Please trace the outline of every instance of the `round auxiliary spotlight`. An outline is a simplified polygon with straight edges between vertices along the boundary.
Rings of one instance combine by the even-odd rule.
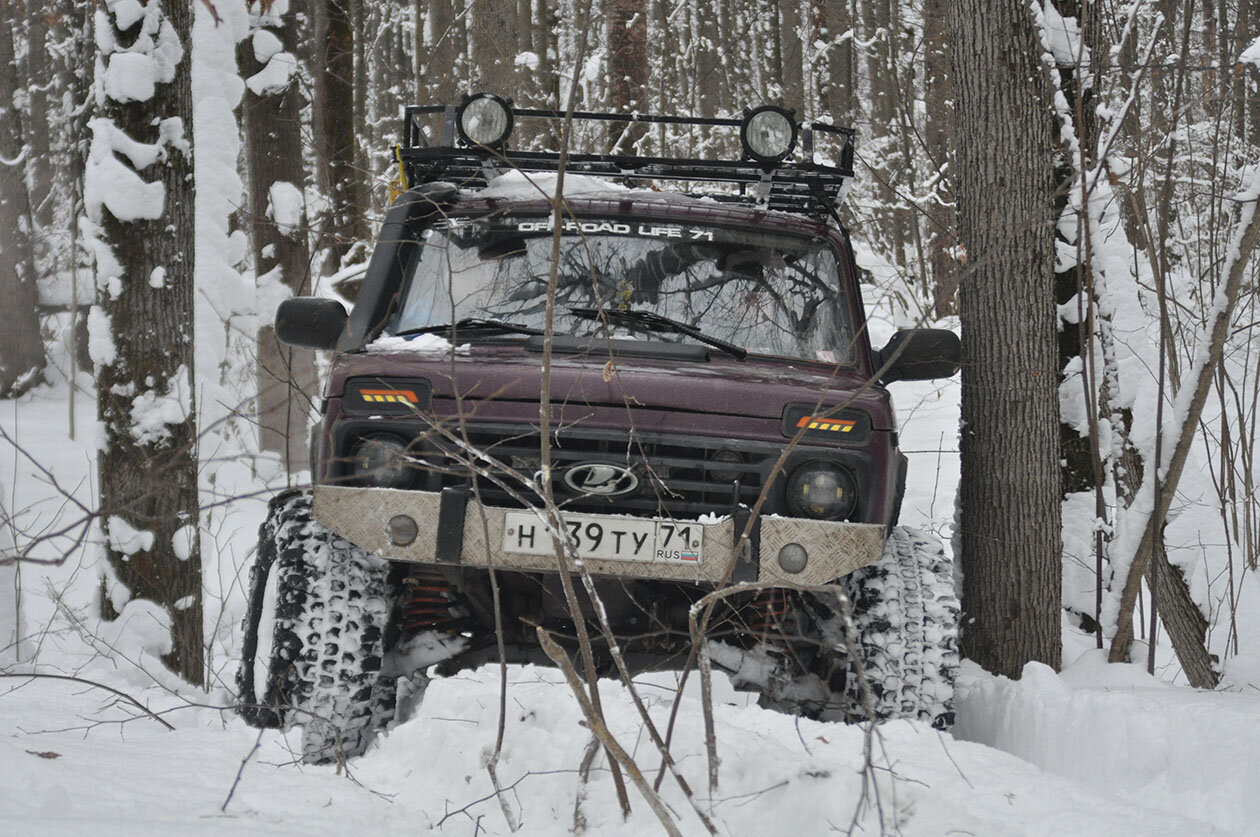
[[[790,111],[771,105],[763,105],[748,112],[741,125],[740,137],[745,153],[762,164],[773,164],[781,161],[791,154],[797,141],[797,129],[793,115]]]
[[[457,129],[462,140],[469,145],[479,145],[494,148],[500,147],[505,143],[513,128],[513,117],[510,103],[497,95],[483,92],[467,97],[457,110],[456,119]]]

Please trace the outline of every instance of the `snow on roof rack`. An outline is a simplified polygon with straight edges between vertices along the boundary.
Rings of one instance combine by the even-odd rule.
[[[735,185],[739,192],[704,192],[714,199],[823,218],[834,217],[837,201],[843,197],[845,181],[853,177],[854,130],[820,122],[794,123],[802,159],[773,163],[755,160],[747,151],[742,159],[713,160],[621,154],[569,153],[565,171],[637,181],[672,181]],[[512,151],[505,140],[519,119],[565,120],[565,111],[517,108],[496,97],[489,97],[507,106],[507,127],[497,147],[470,144],[457,120],[459,112],[476,97],[466,97],[463,104],[405,107],[400,160],[410,185],[446,179],[466,188],[479,188],[498,175],[514,169],[530,172],[557,172],[561,157],[558,152]],[[575,111],[573,120],[743,129],[746,119],[691,117]],[[815,136],[825,135],[841,143],[839,165],[815,162]]]

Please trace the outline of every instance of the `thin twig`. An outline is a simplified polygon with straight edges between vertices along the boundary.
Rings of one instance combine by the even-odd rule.
[[[252,747],[242,760],[233,783],[220,809],[223,813],[232,799],[237,788],[242,778],[245,767],[255,754],[260,748],[261,742],[265,729],[260,729]]]
[[[76,676],[41,673],[8,673],[0,672],[0,678],[28,678],[60,680],[79,683],[104,690],[124,699],[169,730],[174,731],[174,727],[158,715],[146,707],[133,697],[119,690],[101,683]]]

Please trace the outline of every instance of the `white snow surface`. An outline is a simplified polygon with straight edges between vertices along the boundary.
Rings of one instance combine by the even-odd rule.
[[[452,351],[452,345],[449,341],[437,334],[422,334],[411,337],[381,336],[367,346],[366,351],[374,353],[407,353],[430,354],[446,354]],[[468,349],[466,345],[459,349]]]
[[[537,199],[551,199],[555,194],[559,176],[554,173],[529,173],[513,170],[496,177],[476,193],[478,197],[496,199],[522,200]],[[586,175],[566,173],[564,180],[564,193],[566,198],[597,193],[623,193],[629,191],[628,187],[597,177]]]
[[[709,793],[700,702],[695,682],[682,697],[673,753],[699,804],[723,835],[821,835],[848,828],[856,813],[862,832],[907,835],[1221,835],[1246,833],[1255,823],[1254,765],[1232,759],[1259,744],[1255,698],[1232,695],[1201,696],[1173,688],[1109,687],[1099,680],[1077,687],[1046,671],[1013,683],[971,672],[963,715],[988,719],[975,736],[991,732],[1021,755],[907,722],[885,724],[875,741],[875,783],[863,803],[863,734],[860,727],[800,720],[758,708],[719,681],[715,707],[719,786]],[[322,833],[510,834],[483,763],[495,740],[500,672],[492,666],[432,683],[411,719],[387,733],[342,776],[334,768],[296,765],[297,735],[253,731],[223,712],[193,706],[156,688],[132,692],[176,727],[172,732],[102,691],[71,683],[15,680],[0,696],[0,810],[11,833],[56,836],[89,828],[101,835],[240,833],[286,835]],[[522,835],[569,835],[578,787],[576,771],[589,738],[577,705],[557,671],[510,666],[507,735],[497,771]],[[622,822],[603,757],[597,759],[582,808],[590,834],[630,837],[662,831],[640,796],[631,790],[632,816]],[[651,779],[658,762],[624,686],[604,680],[600,691],[611,731],[638,759]],[[672,676],[655,674],[636,683],[656,724],[664,725],[674,699]],[[704,831],[675,783],[667,777],[661,790],[684,835]],[[98,666],[81,676],[101,678]],[[1213,719],[1233,724],[1213,729]]]

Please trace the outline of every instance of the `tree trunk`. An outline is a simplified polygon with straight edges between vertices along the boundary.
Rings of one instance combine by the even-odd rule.
[[[1132,615],[1143,577],[1162,544],[1163,528],[1159,523],[1165,521],[1192,446],[1216,369],[1221,362],[1231,326],[1231,318],[1242,288],[1247,266],[1260,238],[1260,218],[1254,197],[1240,204],[1240,215],[1227,250],[1229,256],[1224,268],[1224,280],[1213,301],[1213,318],[1199,337],[1207,347],[1206,358],[1194,371],[1193,387],[1185,385],[1175,398],[1174,415],[1181,416],[1181,425],[1176,428],[1171,456],[1147,469],[1142,490],[1155,495],[1155,506],[1142,523],[1142,538],[1131,556],[1118,556],[1117,564],[1127,569],[1120,595],[1116,632],[1109,650],[1109,660],[1115,662],[1126,661],[1133,638]],[[1260,189],[1260,178],[1254,178],[1244,187],[1252,196]],[[1183,662],[1188,675],[1203,665]]]
[[[325,272],[335,272],[354,244],[366,239],[365,217],[360,201],[361,177],[355,163],[354,46],[352,19],[353,3],[360,0],[316,0],[316,51],[314,72],[317,161],[322,170],[320,182],[326,191],[330,204],[319,245],[328,255],[324,267]]]
[[[361,241],[366,240],[369,234],[368,221],[372,202],[371,195],[371,183],[373,176],[371,161],[371,146],[372,132],[368,117],[369,110],[368,53],[367,0],[352,0],[351,4],[351,25],[353,49],[352,99],[353,107],[354,170],[357,174],[356,181],[355,204],[363,216]],[[371,60],[382,63],[388,56],[381,54],[373,54]]]
[[[947,25],[948,0],[925,0],[923,14],[924,22],[925,78],[925,116],[924,145],[931,165],[938,177],[926,214],[928,233],[928,248],[934,313],[937,318],[956,314],[960,267],[951,252],[957,243],[952,182],[954,176],[953,147],[954,96]]]
[[[93,332],[102,441],[98,462],[101,523],[109,572],[103,611],[109,619],[128,601],[147,599],[165,609],[171,621],[172,650],[162,658],[175,673],[198,685],[205,684],[194,386],[194,198],[189,38],[195,5],[187,2],[151,2],[145,11],[146,25],[156,31],[148,46],[136,38],[138,25],[114,13],[135,11],[126,4],[99,7],[100,34],[96,90],[101,106],[91,124],[93,138],[87,171],[86,209],[100,230],[96,244],[98,293]],[[114,46],[126,44],[132,50],[123,54]]]
[[[470,81],[474,92],[491,92],[512,99],[517,86],[515,69],[517,0],[473,0],[471,39],[472,69]]]
[[[818,94],[823,118],[839,125],[851,126],[854,122],[855,74],[852,30],[854,25],[849,0],[814,0],[814,13],[819,32],[819,40],[829,45],[826,51],[823,71],[818,74],[819,88]],[[848,37],[837,43],[847,32]]]
[[[781,78],[782,90],[782,106],[795,110],[799,118],[805,114],[804,99],[802,44],[803,35],[802,31],[801,4],[798,0],[778,0],[778,9],[782,74]]]
[[[27,71],[25,75],[27,86],[27,117],[25,126],[31,151],[28,167],[36,236],[46,236],[53,221],[54,198],[49,116],[54,76],[50,64],[47,46],[49,31],[50,12],[40,3],[28,0],[27,29]],[[47,247],[36,240],[36,251],[42,257],[47,255]]]
[[[0,3],[0,298],[4,301],[0,308],[0,398],[9,398],[21,394],[42,381],[45,357],[37,309],[37,292],[29,196],[22,172],[31,152],[26,148],[22,115],[13,104],[18,98],[20,74],[14,60],[13,34],[22,30],[13,3]]]
[[[1018,677],[1026,661],[1040,661],[1058,669],[1060,663],[1061,555],[1056,324],[1054,297],[1053,133],[1048,86],[1040,60],[1041,47],[1028,8],[998,0],[951,0],[949,22],[956,94],[958,175],[956,181],[960,238],[966,250],[967,266],[959,291],[963,330],[963,370],[960,503],[964,609],[962,647],[967,656],[994,673]]]
[[[461,48],[456,26],[456,11],[452,0],[417,0],[417,50],[420,67],[418,74],[418,85],[421,90],[420,101],[444,104],[454,104],[458,86],[457,72],[453,70],[461,53]],[[425,29],[430,32],[431,41],[425,41]],[[427,19],[423,26],[420,21]]]
[[[607,20],[609,92],[609,108],[615,112],[646,112],[646,84],[648,75],[647,54],[647,9],[645,0],[607,0],[605,8]],[[634,153],[638,142],[647,132],[648,125],[617,122],[609,125],[608,148],[616,153]]]
[[[305,174],[302,158],[301,121],[302,93],[294,55],[297,37],[295,24],[277,19],[275,13],[263,14],[257,2],[251,4],[251,35],[238,46],[238,65],[246,83],[242,118],[245,134],[245,155],[248,169],[250,230],[255,270],[260,286],[279,282],[296,295],[310,292],[310,256],[303,193]],[[263,311],[264,325],[258,333],[257,403],[260,450],[280,453],[290,473],[309,467],[307,416],[318,385],[313,352],[280,346],[269,321],[273,312]],[[269,68],[276,78],[261,73]]]
[[[1169,563],[1162,536],[1154,552],[1148,575],[1149,580],[1159,607],[1159,617],[1165,627],[1189,683],[1196,688],[1215,689],[1220,677],[1212,668],[1212,660],[1206,648],[1208,621],[1193,600],[1189,587],[1179,568],[1174,567]]]
[[[694,86],[698,115],[704,117],[715,117],[722,105],[720,84],[718,47],[720,34],[715,16],[706,7],[693,6],[691,41],[694,65],[693,75],[689,82]]]

